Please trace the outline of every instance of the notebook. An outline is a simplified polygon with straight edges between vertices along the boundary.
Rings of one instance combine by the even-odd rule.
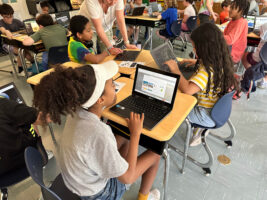
[[[62,25],[63,27],[68,28],[69,26],[70,21],[70,17],[69,12],[59,12],[61,13],[57,13],[56,12],[55,17],[57,23]]]
[[[175,60],[178,64],[178,62],[175,55],[174,56],[172,45],[168,42],[166,42],[161,45],[155,48],[151,51],[151,54],[156,63],[159,67],[161,70],[165,71],[170,72],[169,67],[165,64],[164,63],[169,60]]]
[[[177,89],[180,77],[179,75],[166,72],[156,69],[137,64],[134,83],[132,93],[131,95],[111,108],[110,111],[122,117],[129,118],[131,112],[140,113],[144,113],[145,117],[143,127],[149,130],[151,130],[162,120],[170,113],[173,107],[177,91]]]
[[[143,13],[145,9],[144,5],[143,7],[135,7],[130,15],[129,13],[128,16],[139,16],[143,15]]]
[[[14,83],[12,82],[10,83],[0,87],[0,93],[5,93],[9,96],[10,100],[16,101],[17,103],[21,104],[25,104],[25,102],[18,90]]]

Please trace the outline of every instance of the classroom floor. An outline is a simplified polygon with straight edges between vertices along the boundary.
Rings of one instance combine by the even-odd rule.
[[[208,135],[207,141],[213,153],[215,158],[213,166],[211,167],[212,173],[209,177],[204,176],[202,170],[198,167],[187,161],[186,173],[182,175],[179,171],[182,161],[182,157],[170,150],[170,171],[168,193],[169,200],[253,200],[267,200],[267,150],[266,146],[267,140],[267,108],[266,104],[267,94],[267,89],[257,89],[257,91],[251,95],[250,101],[247,101],[244,95],[239,101],[233,101],[233,107],[231,119],[237,131],[237,135],[233,140],[233,148],[227,149],[223,142],[217,140]],[[9,200],[38,200],[41,194],[38,186],[29,178],[22,182],[9,188]],[[33,95],[31,87],[26,83],[26,79],[23,77],[16,78],[9,74],[0,72],[0,85],[14,81],[22,95],[28,105],[32,105],[32,99]],[[45,179],[47,184],[52,181],[59,172],[56,166],[56,161],[53,157],[49,162],[45,169]],[[180,148],[183,148],[183,139],[185,135],[186,127],[183,123],[175,135],[170,142]],[[162,158],[156,179],[152,188],[159,188],[162,192],[163,184],[164,161]],[[122,198],[125,200],[136,200],[140,183],[139,179]],[[189,154],[198,159],[204,161],[207,159],[202,146],[189,148]],[[41,130],[42,137],[46,148],[55,152],[55,149],[48,131]],[[11,70],[11,64],[7,56],[0,58],[0,69]],[[227,156],[231,159],[231,165],[223,165],[218,162],[217,156],[223,154]],[[227,125],[222,128],[213,131],[214,133],[226,136],[229,132]],[[189,47],[185,53],[179,51],[175,51],[177,56],[182,57],[188,57],[188,55],[193,49]],[[61,137],[60,133],[63,125],[54,127],[57,139]],[[153,46],[163,42],[154,37]],[[139,152],[145,151],[141,146]]]

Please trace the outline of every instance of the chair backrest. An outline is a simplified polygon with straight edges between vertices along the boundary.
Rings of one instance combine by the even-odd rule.
[[[197,26],[197,16],[190,16],[187,20],[186,24],[187,26],[189,31],[192,32]]]
[[[181,32],[181,28],[182,20],[177,20],[173,22],[171,26],[171,30],[173,34],[175,37],[179,36]]]
[[[230,116],[232,107],[232,98],[235,92],[236,91],[232,91],[232,92],[226,94],[219,99],[216,103],[212,109],[211,114],[211,116],[216,125],[215,124],[215,128],[218,128],[222,126],[226,123]]]
[[[42,157],[38,150],[32,147],[27,147],[25,150],[25,158],[26,166],[30,175],[35,182],[41,187],[42,194],[44,198],[44,200],[61,200],[56,194],[44,185],[43,178],[43,164]]]
[[[63,45],[65,46],[52,47],[49,49],[48,56],[48,64],[50,65],[61,64],[69,61],[68,52],[68,45]]]
[[[267,41],[263,46],[260,51],[260,57],[262,61],[266,66],[267,64]]]

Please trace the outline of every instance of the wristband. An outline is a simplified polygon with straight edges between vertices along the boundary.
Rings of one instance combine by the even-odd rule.
[[[129,40],[125,41],[124,40],[124,44],[130,44]]]

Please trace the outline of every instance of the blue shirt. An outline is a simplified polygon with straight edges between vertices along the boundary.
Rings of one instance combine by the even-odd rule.
[[[166,27],[167,31],[170,36],[175,36],[172,34],[171,27],[172,23],[177,20],[178,16],[177,15],[177,9],[175,8],[169,8],[161,14],[163,20],[166,20]]]

